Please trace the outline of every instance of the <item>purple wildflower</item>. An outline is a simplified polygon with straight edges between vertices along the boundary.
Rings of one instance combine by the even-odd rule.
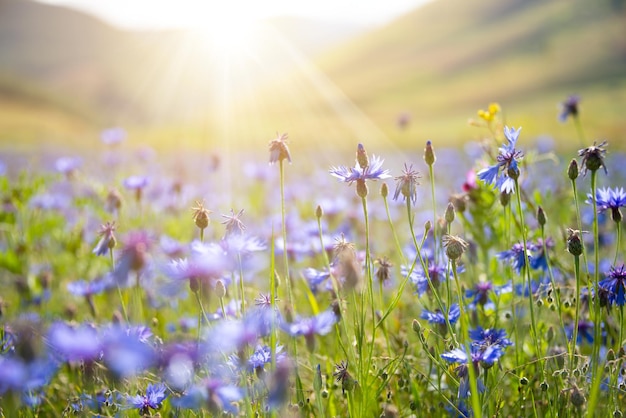
[[[225,412],[237,414],[238,408],[234,403],[243,397],[242,391],[237,387],[221,380],[214,378],[209,378],[197,385],[193,386],[186,391],[183,396],[171,400],[172,405],[176,407],[188,409],[200,409],[207,408],[212,412],[218,414]]]
[[[160,407],[162,402],[168,397],[166,386],[162,383],[157,384],[149,384],[144,395],[127,396],[127,400],[131,407],[134,408],[139,409],[139,414],[143,416],[149,414],[150,409],[156,410]]]
[[[626,193],[623,188],[616,189],[604,188],[596,190],[596,201],[598,213],[602,213],[608,210],[611,210],[612,219],[616,222],[620,222],[622,218],[621,210],[619,209],[626,206]],[[593,203],[593,196],[589,193],[588,196],[587,203]]]
[[[102,349],[101,341],[96,330],[92,327],[88,325],[83,325],[73,328],[61,322],[57,322],[50,327],[47,337],[50,348],[64,360],[72,362],[77,361],[93,361],[99,357]]]
[[[304,336],[307,346],[311,350],[313,350],[315,345],[315,335],[326,335],[332,330],[334,325],[338,322],[338,318],[332,310],[327,310],[315,316],[307,318],[297,318],[292,324],[283,324],[283,328],[290,336]]]
[[[128,278],[128,274],[132,271],[138,272],[142,271],[149,261],[149,253],[153,243],[152,239],[146,231],[140,231],[130,232],[126,237],[119,261],[115,268],[115,277],[118,283],[125,283]]]
[[[521,243],[515,243],[510,250],[504,251],[497,254],[497,258],[505,261],[509,261],[511,265],[515,270],[519,274],[526,264],[526,259],[524,251],[524,245]],[[527,250],[526,252],[529,262],[532,260],[532,256]]]
[[[127,136],[127,132],[122,128],[118,127],[114,127],[102,131],[100,137],[101,141],[106,145],[115,145],[120,143],[124,141]]]
[[[486,310],[494,309],[495,305],[492,299],[492,294],[498,296],[503,293],[507,293],[512,291],[512,287],[511,282],[501,286],[496,286],[489,282],[484,282],[480,281],[474,287],[474,288],[466,290],[465,298],[474,298],[468,305],[468,308],[472,309],[476,309],[477,306],[481,306]]]
[[[382,169],[383,160],[373,155],[369,163],[365,168],[361,168],[358,162],[352,169],[344,166],[335,167],[331,167],[330,172],[331,175],[337,178],[341,181],[350,184],[357,181],[374,180],[382,180],[390,177],[388,169]]]
[[[467,398],[470,394],[470,388],[468,362],[468,356],[464,346],[441,354],[442,358],[450,363],[456,363],[460,364],[456,367],[455,371],[460,380],[458,392],[458,397],[461,399]],[[476,374],[479,374],[478,364],[485,363],[491,366],[497,359],[497,357],[491,356],[491,352],[485,354],[478,346],[471,346],[471,365],[476,370]],[[484,392],[485,388],[481,379],[477,379],[478,388],[478,392]]]
[[[445,314],[438,310],[432,312],[424,309],[420,317],[422,319],[426,319],[429,323],[442,325],[446,325],[446,319]],[[451,305],[448,315],[448,321],[452,324],[456,323],[460,316],[460,308],[458,303],[456,303]],[[446,310],[444,306],[444,311]]]
[[[519,161],[523,156],[523,152],[515,149],[516,144],[521,128],[515,129],[505,126],[504,133],[508,143],[499,148],[499,153],[496,159],[496,164],[482,170],[477,173],[478,178],[487,184],[493,185],[502,192],[510,194],[514,193],[515,189],[515,183],[520,174],[518,166]]]
[[[612,266],[604,279],[598,283],[598,286],[606,291],[609,304],[615,304],[620,307],[626,305],[626,269],[624,263],[618,267]]]
[[[397,200],[401,193],[405,201],[408,199],[415,205],[417,202],[417,192],[418,178],[420,178],[418,171],[413,169],[412,165],[408,166],[405,163],[403,172],[401,176],[395,177],[396,183],[396,187],[393,198],[395,200]]]
[[[55,165],[56,170],[60,173],[66,175],[64,176],[70,177],[79,169],[82,164],[82,160],[77,157],[63,157],[56,160]]]
[[[101,237],[98,243],[94,249],[93,253],[99,256],[105,255],[114,248],[117,242],[115,237],[114,232],[116,228],[115,221],[111,222],[107,222],[101,226],[98,233]]]

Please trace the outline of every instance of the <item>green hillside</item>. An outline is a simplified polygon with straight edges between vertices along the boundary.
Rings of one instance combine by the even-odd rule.
[[[555,104],[567,94],[577,92],[583,94],[583,105],[588,116],[601,119],[601,128],[607,133],[624,126],[622,115],[615,109],[626,104],[626,13],[623,1],[554,0],[550,1],[506,0],[436,0],[381,29],[367,34],[328,53],[318,62],[321,68],[357,105],[389,129],[399,111],[411,111],[420,132],[426,135],[462,135],[461,131],[444,128],[454,118],[471,117],[477,109],[491,101],[501,101],[510,115],[527,124],[536,126],[535,133],[554,124]]]

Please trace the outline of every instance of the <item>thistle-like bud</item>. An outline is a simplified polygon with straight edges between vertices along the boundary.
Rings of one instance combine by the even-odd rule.
[[[196,206],[191,208],[193,212],[193,219],[195,224],[199,229],[203,230],[208,227],[210,221],[209,214],[212,212],[203,206],[204,203],[200,201],[196,201]]]
[[[539,205],[537,212],[537,220],[539,225],[543,227],[546,224],[547,220],[545,213],[542,207],[540,206]]]
[[[580,231],[571,229],[568,228],[567,249],[569,253],[576,257],[580,256],[583,252],[583,244],[580,235]]]
[[[567,174],[568,174],[568,178],[573,181],[576,180],[579,174],[579,169],[578,164],[576,159],[572,159],[568,167]]]
[[[445,235],[442,239],[446,252],[446,254],[450,259],[454,261],[459,259],[463,254],[469,245],[466,241],[459,237],[450,235]]]
[[[424,152],[424,157],[423,155],[424,160],[428,166],[432,166],[436,161],[436,157],[433,149],[431,141],[429,141],[431,140],[427,141],[426,146]]]
[[[620,210],[619,207],[612,207],[611,210],[611,214],[612,220],[616,223],[620,223],[622,219],[622,215]]]
[[[450,224],[454,221],[455,217],[455,210],[454,205],[450,202],[449,202],[446,209],[444,216],[444,218],[448,224]]]
[[[215,292],[217,297],[221,299],[222,297],[223,299],[226,295],[226,289],[225,285],[222,280],[217,280],[215,287]]]
[[[389,193],[389,190],[387,184],[383,182],[381,186],[380,193],[383,198],[386,199]]]
[[[321,206],[319,205],[318,204],[315,211],[315,215],[317,219],[321,219],[323,216],[323,210]]]
[[[368,188],[366,183],[364,179],[357,179],[356,184],[356,193],[359,197],[364,198],[368,195]]]
[[[363,145],[359,143],[357,147],[356,158],[357,162],[362,170],[369,166],[369,159],[366,151]]]

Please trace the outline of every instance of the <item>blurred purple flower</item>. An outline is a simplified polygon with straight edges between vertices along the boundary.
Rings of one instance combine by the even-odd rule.
[[[497,258],[501,260],[508,261],[518,274],[520,274],[521,270],[525,267],[526,263],[526,259],[524,249],[524,245],[521,243],[515,243],[510,250],[504,251],[497,254]],[[529,251],[526,251],[527,256],[530,263],[533,258]]]
[[[120,143],[124,141],[127,136],[127,132],[122,128],[118,127],[114,127],[102,131],[100,137],[102,142],[107,145],[115,145]]]
[[[55,165],[56,170],[60,173],[65,175],[69,177],[73,175],[82,165],[82,159],[75,157],[63,157],[56,160]]]
[[[560,104],[560,112],[558,116],[558,120],[563,123],[566,122],[568,117],[571,116],[574,118],[578,117],[579,112],[578,107],[581,98],[577,95],[570,95],[565,101]]]
[[[64,360],[72,362],[79,361],[85,361],[87,362],[95,360],[100,356],[102,349],[102,345],[96,329],[91,326],[85,324],[77,327],[71,327],[62,322],[56,322],[48,329],[47,339],[51,349]]]
[[[604,289],[607,293],[608,302],[610,305],[615,304],[621,307],[626,303],[626,268],[624,264],[620,266],[611,266],[610,271],[606,274],[606,278],[599,282],[598,285],[601,289]]]

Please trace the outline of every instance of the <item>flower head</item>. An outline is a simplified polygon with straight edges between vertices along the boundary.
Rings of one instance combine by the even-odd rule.
[[[288,133],[278,134],[277,132],[277,138],[276,138],[269,142],[269,146],[270,156],[269,163],[273,164],[278,161],[280,162],[286,159],[291,163],[291,158],[289,150],[287,143]]]
[[[579,95],[570,95],[565,101],[560,104],[560,108],[561,110],[558,117],[559,121],[563,123],[565,122],[570,115],[574,118],[578,117],[579,110],[578,107],[580,99]]]
[[[620,222],[622,218],[620,208],[626,206],[626,193],[623,188],[616,189],[604,188],[596,190],[596,201],[598,213],[602,213],[610,209],[611,211],[612,219],[616,222]],[[593,203],[593,196],[589,193],[588,196],[587,203]]]
[[[482,170],[477,173],[478,178],[484,182],[493,185],[501,191],[510,194],[514,193],[515,189],[515,183],[520,174],[518,164],[523,156],[523,152],[515,149],[516,144],[521,128],[515,129],[505,126],[503,131],[508,142],[499,148],[499,153],[496,159],[496,164]]]
[[[168,397],[166,386],[162,383],[157,384],[149,384],[144,395],[127,396],[127,400],[131,407],[139,409],[139,415],[148,415],[150,409],[158,409],[163,401]]]
[[[509,261],[518,274],[520,273],[522,269],[526,266],[526,255],[530,261],[532,260],[532,256],[528,251],[524,252],[524,245],[520,243],[515,243],[510,250],[505,251],[498,253],[497,257],[502,260]]]
[[[193,214],[192,218],[195,224],[198,228],[202,230],[208,227],[210,220],[209,215],[211,211],[205,208],[203,201],[195,201],[196,206],[192,207]]]
[[[432,312],[424,309],[420,317],[421,319],[425,319],[429,322],[434,324],[445,325],[446,323],[446,318],[444,314],[439,310]],[[460,316],[460,306],[456,303],[451,305],[448,315],[448,321],[452,324],[456,323]]]
[[[227,219],[221,223],[226,226],[226,234],[227,236],[234,233],[243,233],[246,228],[241,219],[241,215],[242,217],[244,211],[242,208],[236,215],[233,209],[231,209],[231,215],[222,215],[222,219],[223,218]]]
[[[396,201],[401,193],[404,199],[405,200],[410,199],[413,204],[416,204],[417,198],[417,190],[418,180],[420,177],[418,171],[413,169],[412,165],[408,166],[405,163],[403,172],[401,176],[395,177],[396,183],[396,187],[393,199]]]
[[[341,181],[349,184],[361,180],[382,180],[390,177],[388,169],[382,169],[383,160],[374,155],[369,160],[369,164],[363,169],[358,162],[352,169],[344,166],[335,167],[331,167],[330,172],[331,175],[337,178]]]
[[[623,264],[618,267],[612,266],[606,276],[606,278],[598,283],[599,287],[607,292],[607,296],[609,304],[615,304],[619,306],[624,306],[626,303],[626,266]]]
[[[602,167],[607,175],[608,173],[607,169],[604,163],[604,158],[606,151],[604,148],[608,142],[604,141],[596,146],[595,140],[592,146],[582,149],[578,151],[578,155],[582,158],[581,162],[582,170],[581,170],[584,176],[588,170],[595,171]]]
[[[101,226],[98,233],[101,237],[101,238],[96,246],[93,251],[93,253],[100,256],[105,255],[116,246],[117,242],[115,237],[114,232],[116,228],[115,221],[111,222],[107,222]]]

